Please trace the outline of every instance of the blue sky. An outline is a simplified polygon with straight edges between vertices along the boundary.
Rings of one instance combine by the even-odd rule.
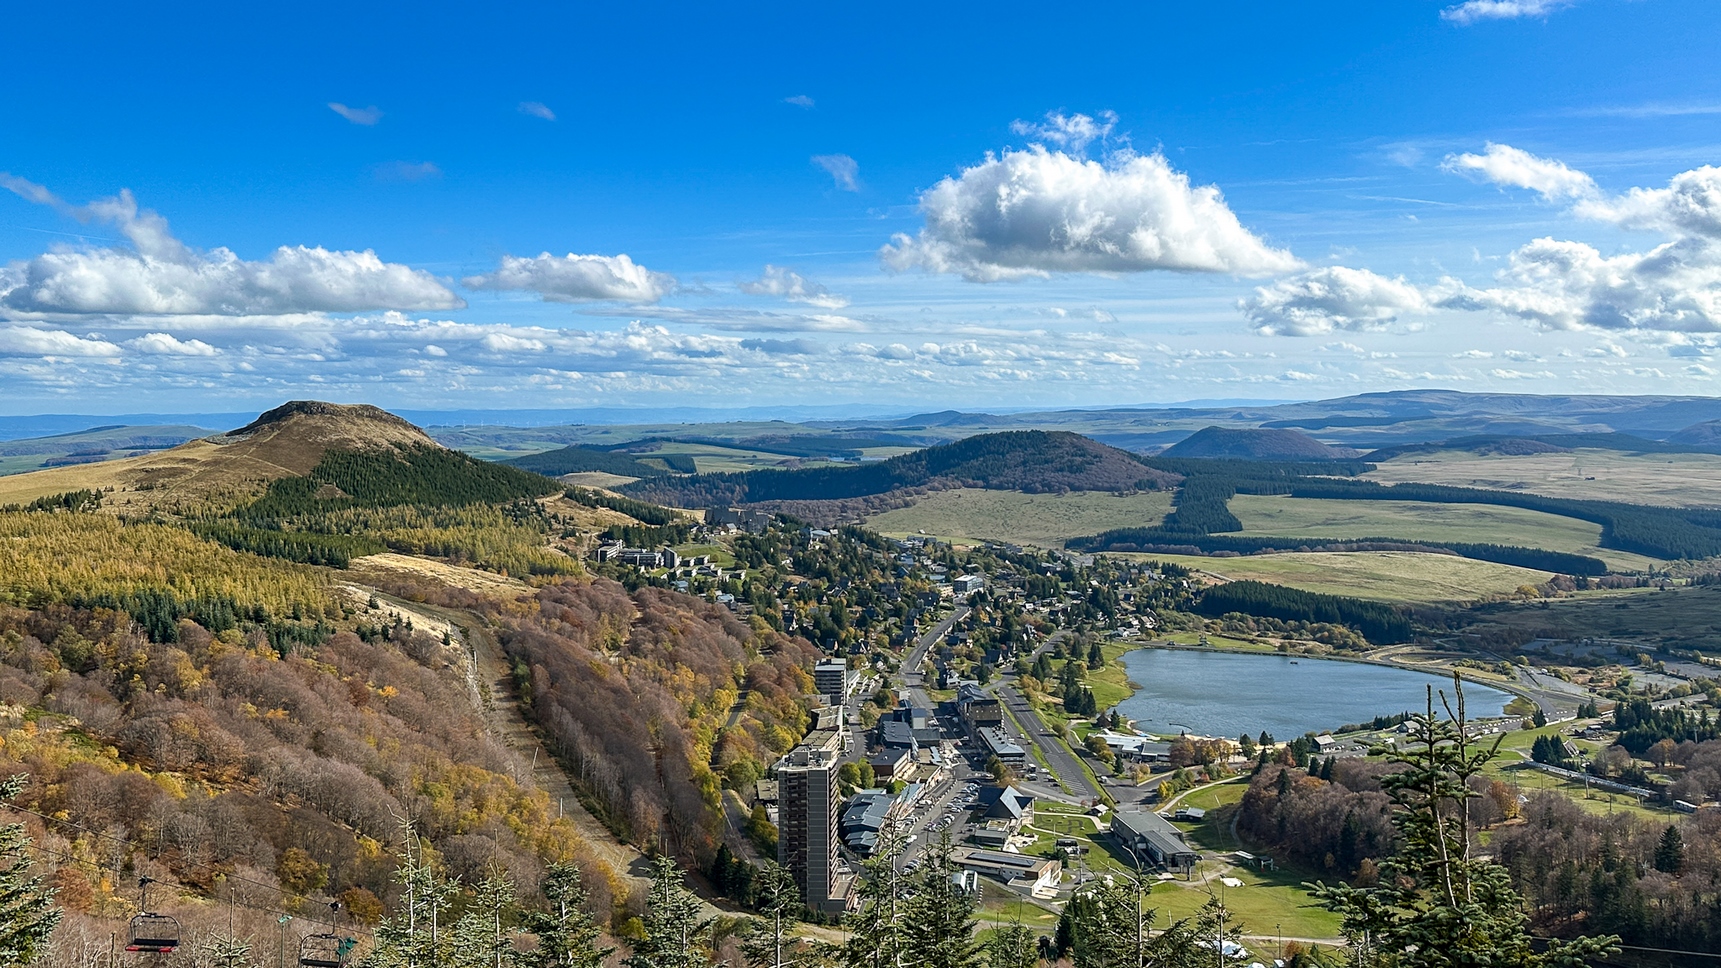
[[[882,408],[1096,406],[1206,398],[1305,398],[1418,386],[1534,392],[1712,393],[1720,341],[1721,164],[1721,6],[1677,0],[1401,2],[927,6],[409,5],[178,6],[172,14],[130,5],[32,5],[9,15],[15,43],[0,110],[0,412],[240,410],[307,396],[408,407],[753,406],[858,403]]]

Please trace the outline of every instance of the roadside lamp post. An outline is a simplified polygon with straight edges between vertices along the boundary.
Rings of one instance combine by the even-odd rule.
[[[278,923],[280,931],[278,950],[278,968],[284,968],[285,934],[287,924],[293,919],[291,915],[283,915],[278,918]]]
[[[1137,968],[1145,968],[1144,933],[1142,899],[1144,891],[1144,875],[1140,856],[1134,848],[1126,844],[1125,848],[1134,863],[1137,873],[1135,883],[1136,937],[1135,943],[1137,958]]]

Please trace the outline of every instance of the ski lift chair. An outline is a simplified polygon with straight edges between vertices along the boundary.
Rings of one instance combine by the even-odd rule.
[[[131,952],[166,954],[176,953],[180,946],[181,930],[179,922],[171,916],[145,912],[132,917],[128,929],[128,940],[124,950]]]
[[[351,963],[351,954],[356,944],[355,939],[339,937],[333,934],[324,933],[305,936],[300,943],[298,965],[302,968],[347,968]]]
[[[180,946],[181,927],[177,919],[171,916],[151,912],[147,903],[148,886],[155,882],[152,878],[144,877],[139,880],[140,895],[140,913],[132,918],[128,926],[126,952],[169,954],[177,952]]]

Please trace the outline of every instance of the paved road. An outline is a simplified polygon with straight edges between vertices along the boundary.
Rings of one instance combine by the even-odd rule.
[[[1038,748],[1045,762],[1067,790],[1085,799],[1099,799],[1101,793],[1068,747],[1059,739],[1053,736],[1039,715],[1012,685],[999,682],[996,692],[1007,709],[1029,734],[1022,738],[1030,745]]]
[[[944,637],[955,624],[967,616],[971,610],[969,606],[959,604],[953,612],[920,638],[901,666],[904,685],[913,686],[924,685],[921,670],[927,654],[933,644]]]

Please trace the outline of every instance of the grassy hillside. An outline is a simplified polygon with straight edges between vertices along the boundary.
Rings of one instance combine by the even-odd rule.
[[[1163,560],[1227,580],[1251,580],[1268,582],[1305,590],[1388,602],[1422,604],[1466,602],[1493,595],[1510,594],[1522,585],[1536,585],[1549,579],[1550,573],[1446,555],[1404,552],[1351,552],[1343,553],[1291,553],[1219,558],[1157,554],[1128,556],[1138,560]]]
[[[954,541],[996,540],[1043,547],[1060,547],[1069,538],[1122,527],[1150,526],[1159,522],[1170,509],[1170,493],[1161,491],[1126,494],[1079,491],[1062,494],[1037,494],[964,488],[930,493],[904,508],[891,510],[868,519],[867,526],[886,535],[897,536],[920,533]]]
[[[1451,450],[1408,455],[1380,463],[1365,477],[1386,483],[1413,482],[1507,489],[1565,498],[1614,501],[1661,506],[1721,506],[1721,455],[1680,453],[1639,454],[1588,448],[1532,455],[1481,455],[1468,451]]]
[[[1275,496],[1238,494],[1228,505],[1242,523],[1241,536],[1284,536],[1349,539],[1384,536],[1413,541],[1508,544],[1599,557],[1615,569],[1641,569],[1655,565],[1655,560],[1636,554],[1600,549],[1601,525],[1539,511],[1499,506],[1392,501],[1335,501]]]

